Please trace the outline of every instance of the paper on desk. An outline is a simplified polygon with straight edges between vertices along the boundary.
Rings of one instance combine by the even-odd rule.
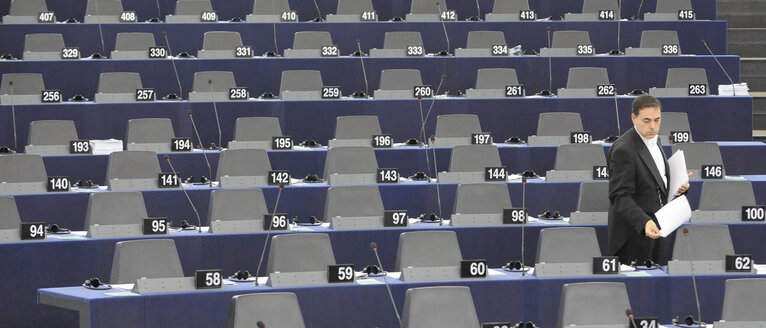
[[[685,194],[675,199],[664,206],[660,210],[655,213],[655,215],[661,227],[661,236],[666,237],[673,232],[679,227],[690,219],[691,215],[691,209]]]
[[[677,150],[668,160],[668,164],[670,172],[670,178],[668,192],[668,197],[667,202],[671,202],[673,199],[679,187],[689,182],[689,179],[685,162],[685,158],[683,150]]]

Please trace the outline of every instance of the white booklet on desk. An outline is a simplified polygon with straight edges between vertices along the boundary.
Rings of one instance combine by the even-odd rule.
[[[664,206],[658,211],[655,214],[661,228],[661,236],[666,237],[673,232],[684,223],[688,222],[691,216],[691,209],[685,194],[673,200]]]

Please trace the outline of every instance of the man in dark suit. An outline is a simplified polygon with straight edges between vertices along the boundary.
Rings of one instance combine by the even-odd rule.
[[[619,256],[621,263],[630,264],[633,260],[642,263],[648,259],[656,263],[664,264],[668,261],[665,256],[665,241],[660,232],[661,228],[654,215],[666,202],[668,195],[669,168],[658,137],[661,120],[661,103],[653,96],[646,94],[638,97],[633,101],[631,117],[634,127],[625,132],[610,148],[607,160],[610,174],[609,185],[609,193],[610,205],[608,219],[608,255]],[[677,196],[683,194],[689,189],[687,184],[673,192]]]

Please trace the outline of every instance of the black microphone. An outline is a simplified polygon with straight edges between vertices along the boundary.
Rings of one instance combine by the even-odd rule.
[[[257,321],[256,326],[259,328],[266,328],[265,324],[261,321]]]
[[[444,19],[441,19],[441,15],[442,11],[439,2],[436,2],[437,12],[440,18],[441,23],[446,41],[447,48],[446,51],[442,51],[437,54],[437,55],[444,56],[449,56],[450,48],[450,42],[447,31],[446,30],[446,26],[444,22]]]
[[[218,143],[216,148],[220,150],[221,148],[222,150],[222,137],[221,126],[218,113],[217,107],[217,103],[215,97],[213,93],[213,81],[211,78],[209,81],[208,79],[209,89],[211,93],[211,94],[214,112],[216,120],[218,132]]]
[[[273,224],[269,224],[268,227],[267,233],[262,251],[255,274],[255,286],[259,286],[258,278],[261,265],[264,258],[266,249],[269,242]],[[281,194],[284,188],[283,184],[279,184],[278,194],[275,203],[273,211],[270,219],[273,219],[277,212],[277,209]]]
[[[368,79],[367,78],[366,71],[363,59],[364,55],[364,53],[362,52],[359,39],[357,39],[356,42],[360,59],[361,67],[362,69],[365,86],[365,90],[364,92],[360,91],[354,93],[353,96],[357,98],[366,98],[369,91]]]
[[[384,274],[382,276],[387,289],[388,294],[392,305],[396,315],[400,327],[401,325],[401,318],[399,313],[386,277],[388,275]],[[385,270],[384,270],[378,254],[377,244],[375,242],[371,242],[370,246],[372,251],[375,255],[378,265],[385,274]]]
[[[156,22],[160,22],[162,20],[162,16],[161,11],[159,0],[156,0],[157,13],[157,17]],[[153,20],[149,19],[151,20],[149,21],[155,21]]]
[[[551,30],[550,26],[547,26],[547,37],[548,57],[549,79],[549,89],[540,91],[535,95],[551,97],[555,95],[552,91],[552,73],[551,50],[552,52],[551,43]]]
[[[635,321],[634,316],[631,310],[629,308],[625,310],[625,312],[631,323],[631,325],[633,328],[637,328],[637,325]]]
[[[11,94],[11,101],[12,117],[13,131],[14,147],[14,151],[18,153],[17,131],[15,109],[15,102],[14,83],[13,81],[9,81],[10,90]]]
[[[718,60],[717,57],[711,50],[708,46],[706,41],[702,39],[702,42],[706,49],[710,54],[724,73],[730,82],[732,86],[732,92],[733,96],[736,96],[734,83],[732,79],[728,73]]]
[[[617,134],[613,136],[613,135],[608,136],[604,141],[611,142],[613,142],[617,140],[621,134],[620,119],[619,112],[619,108],[617,98],[617,91],[615,88],[614,93],[614,100],[615,112],[617,127]]]
[[[617,32],[617,48],[609,52],[610,55],[620,55],[624,53],[620,50],[620,41],[621,21],[621,4],[622,0],[618,0],[617,21],[618,19]]]
[[[201,221],[200,216],[188,193],[182,183],[179,181],[179,184],[188,201],[192,208],[195,213],[198,223],[197,228],[198,226],[198,232],[201,233]],[[174,168],[168,155],[164,155],[164,159],[169,165],[174,175],[178,177],[179,180],[180,180],[180,177]]]
[[[191,122],[199,144],[209,172],[208,178],[209,176],[209,186],[212,187],[213,179],[211,166],[207,156],[206,157],[205,148],[202,143],[201,138],[199,133],[194,119],[193,116],[192,110],[188,110],[188,116]]]
[[[435,147],[431,147],[432,149],[434,165],[434,171],[437,176],[436,177],[436,185],[437,199],[437,203],[439,215],[439,225],[442,226],[443,224],[443,218],[441,200],[440,196],[440,192],[438,176],[438,172],[436,156],[436,149]],[[435,143],[435,137],[431,137],[431,143]]]
[[[168,54],[170,55],[170,59],[175,75],[179,90],[179,93],[177,97],[176,97],[178,100],[183,99],[183,95],[181,83],[178,73],[176,65],[175,65],[173,53],[168,40],[167,32],[163,30],[163,35],[165,42],[166,46],[168,49]],[[170,99],[173,99],[172,94],[171,94],[166,98]]]
[[[318,17],[314,19],[314,22],[322,22],[325,20],[322,18],[322,14],[320,10],[320,9],[316,0],[312,0],[315,6],[316,10],[318,14]]]
[[[640,20],[641,9],[642,9],[643,4],[644,0],[641,0],[635,17],[635,20]]]
[[[430,103],[429,109],[426,115],[423,114],[422,102],[422,98],[418,97],[418,102],[421,118],[421,125],[420,132],[422,139],[426,144],[428,141],[425,130],[424,128],[428,120],[428,118],[433,107],[435,101],[432,97],[431,105]],[[426,150],[425,156],[429,175],[431,175],[431,169],[430,162],[428,156],[427,149],[428,151],[428,144]],[[446,73],[441,76],[440,82],[434,95],[438,94],[444,81],[446,77]]]
[[[696,305],[698,314],[696,323],[698,323],[700,327],[704,327],[706,323],[702,322],[701,314],[701,310],[696,279],[694,268],[693,258],[691,254],[691,249],[689,239],[689,233],[688,228],[684,228],[683,231],[685,241],[689,258],[692,279],[695,296]],[[696,322],[692,316],[688,316],[686,319],[687,324],[692,324]],[[691,323],[688,322],[691,321]]]
[[[525,227],[527,223],[526,194],[526,189],[527,177],[522,176],[522,205],[523,219],[521,227],[521,245],[520,249],[521,255],[520,259],[522,266],[522,276],[526,276],[527,271],[525,262],[524,258],[525,254]]]
[[[276,22],[275,20],[272,24],[273,31],[274,49],[274,56],[279,56],[279,48],[277,42]],[[271,1],[272,7],[272,13],[276,13],[275,6],[275,1],[277,0],[273,0]],[[269,54],[267,51],[266,55],[269,56]]]
[[[104,38],[102,29],[102,25],[99,19],[98,26],[102,53],[106,54],[105,53]],[[94,3],[96,11],[96,16],[100,15],[100,12],[98,6],[98,1],[94,1]],[[100,53],[97,52],[93,54],[90,56],[93,58],[101,58],[104,56]]]
[[[481,12],[479,2],[480,1],[476,0],[477,15],[469,18],[466,20],[473,21],[481,21]]]

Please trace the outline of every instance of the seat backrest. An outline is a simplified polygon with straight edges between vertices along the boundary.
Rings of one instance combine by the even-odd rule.
[[[672,255],[673,260],[689,261],[690,260],[696,261],[715,260],[724,261],[726,255],[730,255],[735,254],[729,229],[727,225],[685,225],[678,229]],[[688,237],[681,233],[684,229],[688,229]],[[684,238],[688,238],[688,248]],[[689,249],[692,250],[690,255]]]
[[[271,169],[270,161],[266,150],[262,149],[229,149],[221,152],[218,167],[216,173],[216,179],[220,181],[220,178],[227,175],[232,176],[266,176]]]
[[[599,325],[624,325],[629,328],[625,314],[625,310],[631,308],[625,284],[621,282],[584,282],[582,283],[572,283],[563,285],[556,328],[565,328],[571,325],[578,326],[595,327]]]
[[[493,46],[500,45],[505,45],[506,43],[505,37],[503,31],[469,31],[467,38],[467,44],[466,48],[478,48],[489,49]]]
[[[212,3],[208,0],[177,0],[176,3],[174,15],[199,15],[204,12],[213,11]]]
[[[766,311],[763,311],[763,305],[766,301],[766,279],[762,278],[744,278],[742,279],[730,279],[726,280],[721,319],[727,321],[734,321],[732,322],[745,321],[766,322]]]
[[[537,248],[536,259],[535,263],[592,263],[592,259],[602,255],[594,228],[590,227],[560,227],[558,228],[544,228],[540,232]]]
[[[15,0],[11,1],[10,5],[9,16],[37,16],[41,12],[48,12],[47,4],[46,4],[45,0]]]
[[[591,44],[591,42],[588,31],[553,31],[552,44],[551,43],[552,48],[575,48],[579,45],[587,44]]]
[[[569,69],[569,73],[567,83],[567,88],[574,88],[593,89],[595,90],[598,85],[610,84],[607,69],[600,67],[574,67]]]
[[[17,95],[40,95],[45,88],[42,74],[36,73],[7,73],[2,75],[2,81],[0,87],[0,94],[4,95],[8,95],[12,94]],[[13,87],[9,84],[13,81]]]
[[[278,136],[282,135],[281,127],[278,118],[272,117],[242,117],[237,118],[235,127],[234,140],[241,141],[271,141],[272,137]]]
[[[41,155],[25,154],[14,154],[16,155],[0,156],[0,182],[18,183],[27,182],[45,182],[47,178],[46,170]]]
[[[669,68],[667,72],[666,83],[666,88],[682,88],[687,89],[690,84],[703,84],[708,85],[708,81],[705,68]]]
[[[480,122],[478,116],[474,114],[448,114],[437,116],[437,120],[435,134],[435,138],[463,137],[470,138],[472,133],[478,133],[482,132]]]
[[[20,228],[21,221],[20,216],[15,200],[13,196],[0,196],[0,230],[16,229]]]
[[[384,49],[405,49],[409,46],[422,46],[423,44],[422,38],[420,32],[404,31],[396,31],[394,32],[386,32],[384,39]]]
[[[514,85],[519,84],[517,75],[515,69],[501,68],[486,68],[482,69],[479,69],[477,73],[476,85],[476,89],[504,89],[508,85]]]
[[[521,10],[529,10],[529,4],[528,0],[495,0],[494,3],[492,13],[497,14],[519,14]]]
[[[459,266],[463,258],[455,231],[414,231],[412,232],[405,232],[400,234],[394,269],[393,271],[401,272],[403,268],[412,267],[429,267],[452,266]],[[440,252],[433,252],[436,248]]]
[[[211,92],[211,87],[210,83],[212,80],[212,92],[229,92],[229,89],[237,87],[233,72],[229,71],[201,71],[194,73],[193,91],[198,92]]]
[[[603,145],[597,144],[563,144],[558,147],[555,163],[555,170],[560,170],[564,171],[569,170],[592,170],[594,166],[606,166],[606,159]]]
[[[374,11],[374,8],[371,0],[339,0],[336,13],[338,14],[353,15],[359,15],[363,12]]]
[[[387,69],[381,71],[380,82],[380,90],[411,90],[416,86],[423,85],[420,70],[416,69]]]
[[[135,283],[137,279],[144,277],[151,279],[154,278],[172,278],[184,276],[180,260],[174,241],[171,239],[143,239],[145,240],[122,241],[116,243],[109,283],[116,284]]]
[[[582,13],[599,13],[600,10],[614,10],[615,16],[619,16],[619,13],[617,1],[611,0],[584,0],[583,2]]]
[[[659,132],[659,135],[664,136],[668,136],[674,131],[690,131],[690,142],[693,141],[690,124],[689,122],[687,113],[679,112],[662,112],[661,117],[661,124]],[[669,140],[665,138],[659,140],[664,144],[668,144]]]
[[[27,34],[25,38],[24,49],[25,52],[57,52],[62,50],[65,46],[62,34],[56,33],[36,33],[34,34]]]
[[[267,264],[267,273],[284,272],[327,271],[327,266],[336,264],[333,249],[328,235],[323,233],[302,233],[300,234],[288,234],[273,236],[271,242]]]
[[[244,45],[239,32],[233,31],[209,31],[204,33],[203,44],[203,50],[233,50],[237,47]]]
[[[128,120],[127,133],[126,139],[128,144],[133,143],[164,143],[169,144],[175,136],[171,119],[165,118],[142,118],[138,119],[132,119]]]
[[[149,178],[156,179],[161,172],[156,152],[151,151],[123,151],[119,152],[112,152],[109,156],[107,175],[107,182],[112,179],[116,178],[123,179],[147,179]]]
[[[149,48],[156,46],[154,35],[152,33],[134,32],[128,33],[118,33],[116,39],[115,50],[120,51],[148,51]]]
[[[502,214],[504,209],[512,207],[511,199],[509,193],[507,185],[503,184],[489,183],[464,183],[458,185],[455,198],[454,213],[458,214]]]
[[[335,217],[355,217],[378,216],[383,216],[385,210],[382,201],[378,187],[375,185],[360,185],[358,186],[352,186],[330,187],[327,192],[324,214],[324,219],[329,219]]]
[[[680,46],[678,35],[676,30],[644,30],[641,35],[640,48],[660,48],[664,45],[673,44]],[[679,51],[680,54],[680,48]]]
[[[68,145],[70,141],[79,139],[77,133],[74,121],[68,120],[43,120],[39,121],[34,121],[30,123],[30,127],[28,141],[28,145]]]
[[[259,220],[263,219],[265,215],[269,213],[262,190],[254,188],[248,189],[220,189],[212,191],[210,197],[210,202],[207,216],[208,222],[212,222],[216,220],[228,221],[237,220]]]
[[[98,93],[135,93],[137,89],[143,88],[141,80],[140,74],[136,72],[108,72],[104,73],[101,73],[99,79]]]
[[[291,10],[288,0],[254,0],[253,3],[253,7],[252,14],[261,15],[279,15],[284,12]]]
[[[678,150],[683,150],[687,168],[689,170],[700,170],[702,165],[723,165],[723,162],[719,147],[717,143],[709,142],[695,142],[691,143],[678,143],[672,145],[672,152],[674,153]],[[725,166],[723,174],[725,175]],[[702,178],[698,176],[697,178]]]
[[[85,225],[86,229],[91,226],[96,224],[103,225],[126,224],[140,224],[144,218],[148,218],[148,214],[143,196],[141,192],[105,192],[101,193],[90,193],[86,214]]]
[[[432,287],[411,288],[406,291],[405,302],[402,317],[402,328],[439,327],[479,327],[479,322],[469,286],[436,286]]]
[[[320,49],[324,46],[329,46],[333,45],[332,37],[330,33],[326,31],[303,31],[299,32],[296,32],[294,36],[293,46],[292,49]]]
[[[487,167],[500,167],[502,165],[497,147],[493,145],[458,145],[453,148],[450,161],[449,172],[482,172]]]
[[[367,115],[359,115],[357,116],[340,116],[336,118],[335,139],[371,139],[373,135],[377,135],[381,134],[381,129],[377,116]]]
[[[540,113],[537,128],[537,136],[569,136],[571,132],[578,132],[583,131],[582,121],[579,113],[569,112],[552,112],[548,113]]]
[[[299,303],[295,294],[291,292],[273,292],[271,293],[257,293],[237,295],[232,297],[227,328],[249,328],[253,327],[253,323],[258,321],[267,322],[271,327],[290,328],[305,328],[305,325]]]
[[[104,16],[108,15],[119,16],[123,12],[123,8],[122,4],[120,0],[88,0],[87,4],[86,15]]]
[[[280,88],[280,93],[287,90],[292,91],[321,91],[323,84],[321,73],[317,70],[288,70],[282,72]]]
[[[410,14],[435,14],[439,12],[439,7],[443,11],[447,11],[447,0],[437,1],[440,3],[440,7],[435,6],[435,1],[431,0],[412,0],[411,3]]]
[[[330,148],[327,153],[323,176],[326,180],[331,175],[335,173],[340,174],[373,174],[377,173],[378,165],[376,156],[371,146],[343,146]]]
[[[700,199],[699,209],[703,211],[737,211],[741,210],[742,206],[751,206],[756,205],[753,189],[750,181],[717,181],[711,180],[703,183]]]
[[[610,203],[608,196],[608,192],[609,182],[584,182],[580,184],[578,204],[578,211],[583,212],[608,212]]]
[[[680,10],[689,10],[693,9],[693,7],[690,0],[657,0],[656,8],[654,13],[676,13]]]

